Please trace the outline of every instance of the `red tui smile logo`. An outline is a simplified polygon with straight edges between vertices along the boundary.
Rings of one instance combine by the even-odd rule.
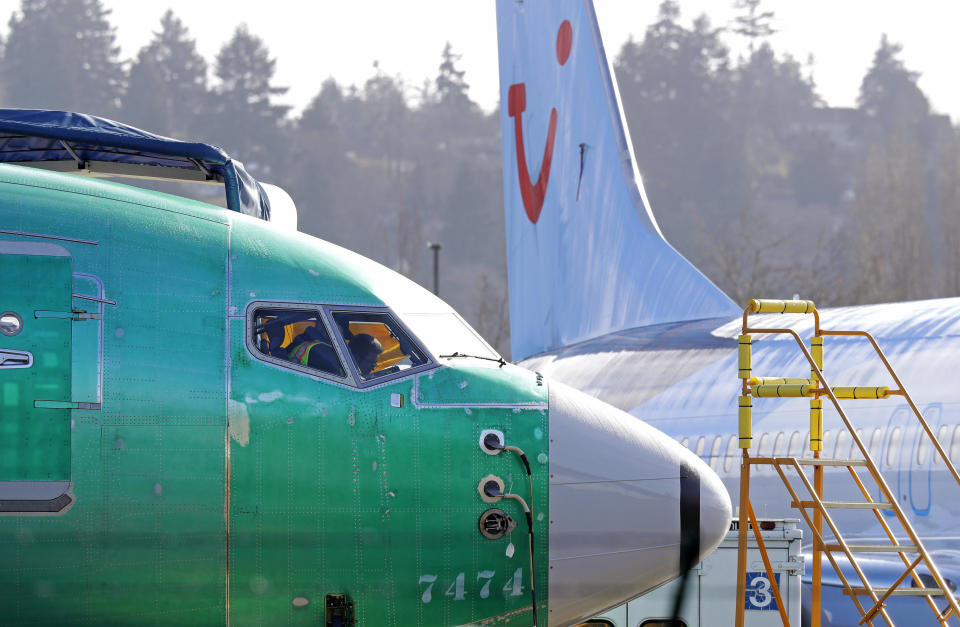
[[[527,216],[533,224],[537,223],[543,206],[552,160],[557,122],[557,109],[551,108],[547,137],[540,169],[536,183],[532,182],[528,169],[523,138],[522,114],[526,109],[525,83],[517,83],[510,86],[508,92],[508,115],[514,119],[514,126],[518,176],[522,199]],[[562,66],[569,60],[572,44],[572,26],[568,20],[564,20],[558,29],[556,41],[556,55],[558,63]]]

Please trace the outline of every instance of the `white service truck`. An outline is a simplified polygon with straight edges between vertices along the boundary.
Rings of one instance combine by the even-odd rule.
[[[739,524],[736,518],[719,548],[691,570],[680,616],[684,627],[732,627],[735,623],[736,603],[743,603],[745,610],[745,627],[770,627],[782,625],[774,594],[752,531],[748,535],[746,597],[737,600],[736,572]],[[758,521],[763,539],[791,625],[800,626],[801,610],[801,579],[804,569],[804,561],[801,552],[802,531],[797,519],[763,519]],[[680,579],[675,579],[636,599],[585,622],[582,626],[601,627],[669,627],[671,614]]]

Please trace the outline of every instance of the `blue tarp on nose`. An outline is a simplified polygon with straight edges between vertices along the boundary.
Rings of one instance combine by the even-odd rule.
[[[219,147],[203,143],[182,141],[158,135],[108,119],[76,112],[32,109],[0,109],[0,162],[26,164],[32,162],[102,162],[137,165],[173,167],[195,172],[205,169],[224,184],[228,209],[269,221],[269,204],[258,183],[244,168],[242,163],[232,158]]]

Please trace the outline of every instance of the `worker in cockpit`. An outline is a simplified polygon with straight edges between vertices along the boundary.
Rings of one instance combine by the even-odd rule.
[[[366,379],[373,371],[377,364],[379,357],[383,350],[382,345],[377,339],[370,335],[365,333],[360,333],[352,336],[349,340],[348,348],[349,347],[361,376]]]
[[[327,336],[312,326],[307,328],[291,342],[288,352],[289,359],[302,365],[336,375],[341,377],[345,375],[335,351]]]

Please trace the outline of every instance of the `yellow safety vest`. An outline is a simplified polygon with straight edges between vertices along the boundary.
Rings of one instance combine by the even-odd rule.
[[[302,342],[294,347],[289,353],[291,359],[305,366],[308,365],[309,354],[313,347],[319,345],[323,345],[332,349],[330,344],[320,341],[311,341],[307,342]]]

